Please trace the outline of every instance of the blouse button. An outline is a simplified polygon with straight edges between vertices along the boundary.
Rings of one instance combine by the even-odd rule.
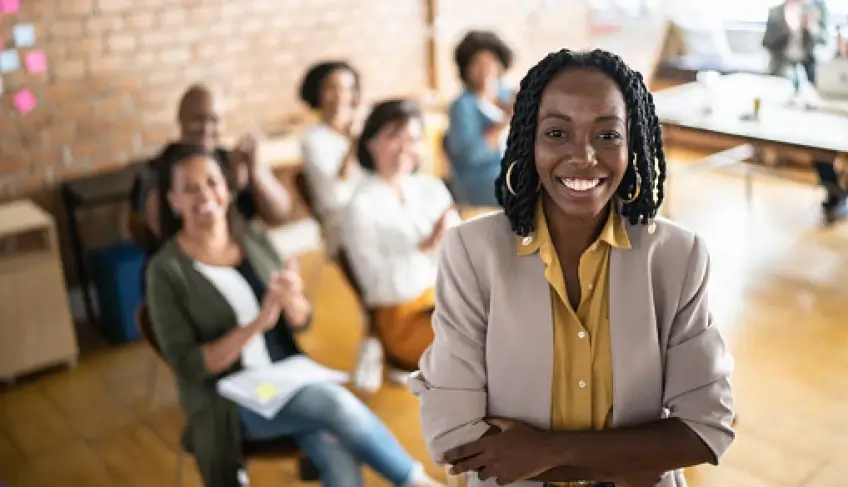
[[[581,388],[585,388],[586,384],[585,381],[581,380],[580,382],[579,380],[579,387]]]

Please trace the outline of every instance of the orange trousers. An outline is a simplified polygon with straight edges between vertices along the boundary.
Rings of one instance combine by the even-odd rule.
[[[384,348],[387,362],[394,366],[410,371],[417,369],[419,360],[426,348],[430,346],[434,338],[431,322],[431,317],[435,307],[435,297],[434,288],[430,288],[415,299],[401,304],[374,308],[372,315],[377,336]]]

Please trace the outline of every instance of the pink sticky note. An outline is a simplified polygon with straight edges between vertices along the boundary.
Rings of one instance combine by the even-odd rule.
[[[20,7],[20,0],[0,0],[0,13],[15,13],[19,11]]]
[[[14,95],[13,102],[15,107],[22,116],[32,111],[36,107],[37,103],[35,95],[29,90],[25,89]]]
[[[47,62],[45,54],[43,51],[29,51],[25,56],[25,63],[27,71],[32,74],[44,72],[47,66]]]

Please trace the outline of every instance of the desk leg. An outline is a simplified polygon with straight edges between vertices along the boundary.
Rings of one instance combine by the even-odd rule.
[[[97,319],[94,312],[93,300],[89,289],[90,281],[85,262],[83,245],[80,237],[76,215],[77,206],[73,196],[66,191],[62,191],[63,198],[66,210],[67,221],[75,268],[77,275],[79,285],[82,291],[86,314],[89,324],[96,324]]]

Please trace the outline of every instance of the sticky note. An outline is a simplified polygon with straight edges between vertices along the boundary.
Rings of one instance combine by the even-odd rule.
[[[264,383],[257,386],[256,394],[259,399],[265,400],[273,398],[277,394],[277,390],[276,386],[272,383]]]
[[[13,36],[17,47],[32,47],[35,43],[35,30],[32,24],[20,24],[13,27]]]
[[[46,57],[43,51],[30,51],[25,56],[25,65],[28,72],[32,74],[39,73],[45,71],[47,66],[47,62]]]
[[[35,95],[29,90],[25,89],[14,95],[13,102],[15,107],[22,116],[32,111],[36,107],[37,103]]]
[[[0,73],[8,73],[16,71],[20,68],[20,62],[18,54],[16,50],[6,50],[4,51],[0,51]]]
[[[10,14],[11,13],[17,13],[20,9],[20,0],[0,0],[0,13]]]

